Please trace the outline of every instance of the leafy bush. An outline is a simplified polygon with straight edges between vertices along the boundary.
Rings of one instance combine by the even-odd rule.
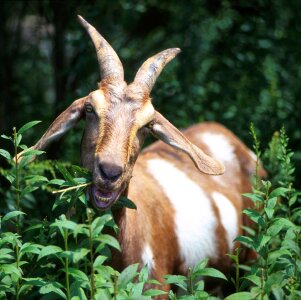
[[[118,231],[110,210],[97,215],[90,207],[85,194],[85,188],[91,181],[89,172],[77,166],[62,163],[44,162],[30,163],[33,157],[44,153],[28,148],[22,144],[22,133],[38,123],[34,121],[25,125],[18,130],[14,129],[12,137],[1,135],[14,145],[14,155],[0,148],[0,155],[5,158],[8,167],[0,170],[2,176],[10,184],[10,188],[1,188],[3,199],[0,206],[1,215],[0,242],[0,299],[150,299],[154,296],[164,294],[160,289],[160,283],[150,279],[147,268],[134,263],[120,273],[107,264],[111,256],[111,251],[120,251],[120,245],[113,235],[107,233]],[[291,160],[293,154],[288,148],[288,139],[283,128],[279,133],[275,134],[263,158],[271,176],[267,182],[255,180],[253,193],[244,195],[254,202],[254,208],[247,209],[243,212],[253,220],[255,227],[248,229],[249,236],[239,236],[236,240],[257,252],[258,258],[251,266],[244,266],[239,263],[239,249],[234,255],[230,255],[234,262],[236,273],[235,279],[229,280],[234,282],[236,292],[228,296],[226,300],[243,299],[301,299],[301,283],[300,225],[301,221],[300,193],[293,188],[294,170]],[[181,294],[171,290],[168,295],[170,299],[218,299],[205,291],[204,275],[226,280],[225,276],[217,270],[207,267],[207,260],[203,260],[188,272],[187,276],[173,275],[165,275],[165,282],[172,284],[181,290]],[[56,194],[56,199],[50,206],[48,197],[41,197],[42,206],[38,198],[42,194]],[[120,204],[135,209],[135,205],[128,199],[122,198]],[[255,139],[255,150],[260,156],[260,145],[252,128]],[[145,284],[153,283],[158,289],[144,289]],[[21,162],[15,155],[23,149]],[[39,210],[43,205],[48,208]],[[243,275],[239,269],[244,269]]]

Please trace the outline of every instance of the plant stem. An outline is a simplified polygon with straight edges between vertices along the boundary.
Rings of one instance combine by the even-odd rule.
[[[193,289],[192,274],[192,270],[189,266],[188,271],[188,277],[189,287],[188,285],[189,294],[192,295],[193,293]]]
[[[60,193],[61,193],[75,189],[88,186],[92,184],[92,182],[90,182],[88,183],[80,184],[75,186],[69,187],[64,189],[52,191],[53,194]]]
[[[19,212],[20,210],[20,191],[19,172],[19,168],[17,155],[18,153],[17,138],[17,134],[16,127],[14,127],[13,130],[14,153],[15,157],[15,180],[16,200],[16,207]],[[20,245],[16,244],[16,250],[15,248],[16,254],[16,266],[18,270],[19,268],[19,246]],[[16,283],[16,299],[18,300],[19,298],[20,282],[20,278],[19,278]],[[17,216],[16,222],[17,232],[18,233],[20,233],[20,216]]]
[[[69,260],[67,256],[65,259],[65,274],[66,286],[67,296],[67,300],[70,300],[70,291],[69,274]],[[68,229],[64,229],[64,241],[65,251],[68,251]]]
[[[19,249],[20,251],[18,244],[16,244],[16,266],[18,270],[19,268]],[[19,296],[20,284],[20,278],[19,278],[16,283],[16,300],[19,300]]]
[[[236,276],[236,283],[235,281],[236,291],[238,294],[239,290],[239,274],[240,276],[239,271],[239,248],[236,248],[236,258],[235,262]]]
[[[92,214],[90,209],[88,209],[88,214],[89,232],[89,240],[90,254],[90,258],[91,270],[90,275],[91,293],[91,299],[94,299],[95,292],[95,288],[94,271],[94,265],[93,267],[94,261],[93,244],[92,229],[92,225],[91,227],[92,221]]]
[[[16,197],[16,207],[20,212],[20,192],[19,187],[20,189],[19,176],[19,168],[17,155],[18,151],[17,140],[17,134],[15,126],[13,129],[14,151],[15,157],[15,179]],[[18,226],[19,228],[19,222],[17,222]],[[19,216],[18,219],[19,221]]]
[[[261,300],[265,299],[264,298],[264,270],[265,269],[261,268]]]
[[[114,287],[114,300],[117,300],[117,284],[118,278],[117,274],[114,274],[113,289]]]

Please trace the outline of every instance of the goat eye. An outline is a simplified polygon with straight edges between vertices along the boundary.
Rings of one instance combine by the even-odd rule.
[[[153,127],[154,123],[153,119],[152,121],[149,122],[143,127],[151,129]]]
[[[88,114],[89,113],[93,112],[93,108],[92,105],[87,105],[85,106],[85,110]]]

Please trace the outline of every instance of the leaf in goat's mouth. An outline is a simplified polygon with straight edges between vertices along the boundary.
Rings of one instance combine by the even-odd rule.
[[[95,186],[93,186],[91,190],[92,190],[92,198],[96,208],[101,209],[105,209],[111,206],[117,199],[120,193],[120,189],[115,191],[109,192],[104,192],[99,189]]]

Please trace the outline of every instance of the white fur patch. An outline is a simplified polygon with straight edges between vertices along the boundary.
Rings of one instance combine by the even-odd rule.
[[[200,186],[189,178],[186,174],[177,168],[171,163],[162,159],[150,159],[147,163],[148,170],[153,176],[161,187],[172,204],[175,211],[175,216],[176,232],[180,250],[180,254],[186,267],[192,267],[202,259],[208,257],[215,258],[216,254],[216,231],[217,221],[209,198]]]
[[[148,271],[151,272],[151,270],[155,268],[155,264],[152,250],[149,244],[146,244],[142,253],[142,261],[144,265],[148,267]]]
[[[222,194],[218,192],[214,192],[211,194],[219,211],[221,219],[221,222],[226,232],[229,249],[230,252],[234,251],[233,250],[233,240],[237,237],[238,233],[237,212],[234,206],[230,200]]]
[[[229,140],[226,136],[222,134],[210,133],[203,133],[201,136],[202,140],[206,145],[207,146],[210,153],[215,159],[219,160],[224,163],[232,161],[236,158],[235,157],[234,149]]]
[[[249,153],[252,158],[255,162],[257,161],[257,157],[255,153],[251,150],[248,150]]]

